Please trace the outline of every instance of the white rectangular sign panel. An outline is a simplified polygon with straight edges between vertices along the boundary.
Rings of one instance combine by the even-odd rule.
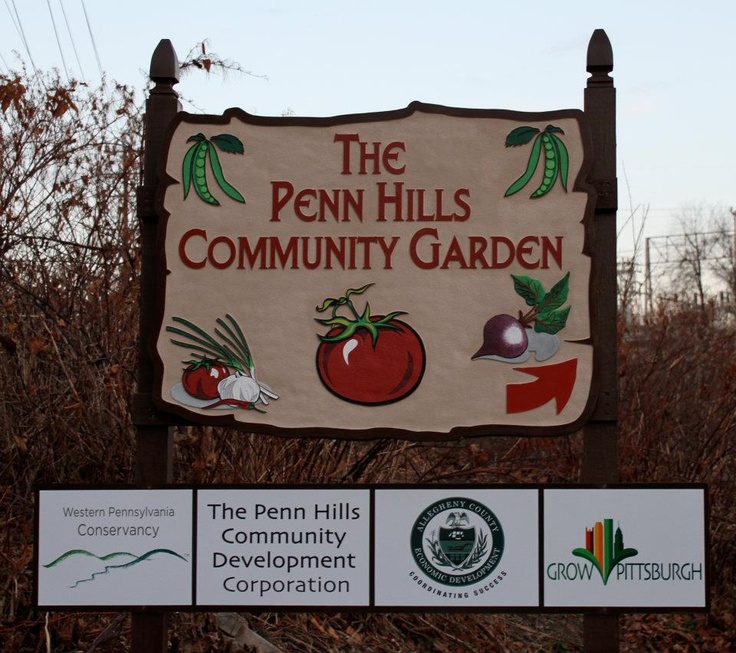
[[[370,489],[268,489],[223,489],[199,490],[197,494],[198,516],[197,533],[196,606],[370,606]]]
[[[538,490],[458,488],[375,490],[375,605],[380,608],[389,606],[463,608],[494,606],[537,607],[539,602],[538,559],[539,527]]]
[[[192,490],[101,489],[97,490],[40,490],[38,497],[39,523],[37,549],[37,602],[39,607],[64,606],[186,606],[191,604],[192,588]]]
[[[700,609],[706,606],[705,488],[634,489],[616,488],[612,489],[556,489],[544,491],[544,607],[689,608]]]
[[[43,489],[37,495],[36,595],[39,609],[128,608],[196,609],[375,610],[433,609],[481,611],[497,608],[537,611],[583,611],[603,608],[632,611],[682,610],[699,611],[708,609],[706,486],[577,488],[442,486],[268,487],[229,487],[158,489]]]

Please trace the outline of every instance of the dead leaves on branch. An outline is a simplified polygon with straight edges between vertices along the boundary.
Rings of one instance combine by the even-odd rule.
[[[21,101],[24,97],[26,92],[26,86],[21,82],[21,78],[18,76],[12,79],[6,78],[0,86],[0,108],[4,114],[12,105],[18,114],[22,114],[23,106]]]
[[[209,50],[209,40],[204,40],[192,47],[178,66],[183,73],[193,69],[203,71],[207,74],[222,73],[220,74],[235,73],[262,78],[267,77],[245,69],[238,63],[232,60],[222,58],[216,53]]]
[[[28,88],[22,81],[20,75],[13,78],[0,78],[0,110],[6,114],[11,107],[22,121],[31,121],[40,109],[35,98],[29,103]],[[61,118],[70,110],[77,114],[79,110],[74,100],[74,94],[79,84],[74,82],[66,86],[51,86],[46,94],[44,108],[52,118]]]
[[[47,95],[47,109],[55,119],[64,115],[67,111],[71,110],[78,115],[79,111],[72,97],[72,94],[76,85],[72,85],[71,88],[58,87],[50,90]]]

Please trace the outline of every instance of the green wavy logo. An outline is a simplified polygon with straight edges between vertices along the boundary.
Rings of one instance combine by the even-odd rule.
[[[41,566],[48,569],[56,567],[73,558],[83,557],[92,558],[104,563],[120,560],[120,562],[113,564],[106,564],[102,570],[92,573],[90,577],[77,580],[70,588],[75,588],[83,583],[93,581],[99,576],[108,574],[110,571],[130,568],[155,556],[161,554],[171,556],[186,561],[186,558],[172,550],[163,548],[157,548],[140,555],[122,551],[109,553],[104,555],[97,555],[89,551],[82,549],[73,549],[64,553],[52,561]]]

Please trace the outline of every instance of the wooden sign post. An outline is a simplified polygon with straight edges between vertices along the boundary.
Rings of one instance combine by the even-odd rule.
[[[589,115],[595,154],[591,176],[597,191],[596,211],[592,227],[592,242],[596,252],[594,263],[599,284],[593,309],[598,315],[596,337],[600,345],[597,349],[600,390],[597,404],[590,420],[583,430],[584,444],[581,481],[588,483],[609,484],[618,482],[618,386],[617,363],[616,222],[617,198],[616,160],[616,113],[615,90],[610,74],[613,69],[613,55],[610,41],[603,30],[599,29],[592,34],[587,53],[587,70],[590,74],[584,96],[584,110]],[[586,651],[601,653],[616,653],[619,649],[619,616],[602,614],[584,616],[584,642]]]
[[[136,433],[136,457],[135,482],[141,485],[159,485],[173,482],[173,429],[154,411],[151,399],[153,386],[153,364],[144,335],[153,328],[156,296],[155,285],[157,274],[156,240],[158,217],[155,207],[155,195],[159,184],[158,163],[166,130],[181,108],[174,86],[179,80],[179,65],[173,46],[169,40],[162,40],[153,54],[150,67],[150,78],[155,85],[146,104],[143,183],[138,192],[137,209],[141,232],[141,249],[140,332],[138,362],[138,390],[132,410]],[[166,612],[132,612],[132,650],[137,653],[162,653],[167,650],[168,630]]]

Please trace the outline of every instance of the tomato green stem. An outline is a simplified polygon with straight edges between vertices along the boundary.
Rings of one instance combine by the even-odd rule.
[[[346,340],[352,336],[360,329],[366,329],[371,335],[374,346],[379,338],[379,329],[397,329],[396,325],[390,323],[394,318],[405,313],[404,311],[393,312],[385,316],[375,318],[371,316],[370,306],[367,302],[363,314],[359,315],[350,297],[353,294],[363,294],[372,284],[368,284],[358,289],[348,289],[345,295],[335,299],[330,297],[324,301],[321,307],[317,307],[318,311],[323,312],[331,307],[331,319],[315,319],[321,324],[330,328],[341,328],[340,332],[332,336],[318,335],[323,342],[338,342]],[[338,315],[339,308],[346,306],[352,314],[353,318]]]

